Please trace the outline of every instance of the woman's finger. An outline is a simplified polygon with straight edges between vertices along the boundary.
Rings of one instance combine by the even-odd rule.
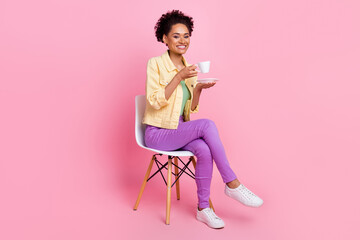
[[[194,64],[188,67],[192,70],[197,68],[198,67],[197,64]]]
[[[187,76],[194,77],[198,75],[199,74],[195,73],[192,73]]]
[[[211,87],[215,85],[215,82],[209,82],[207,83],[206,84],[206,88],[207,88]]]

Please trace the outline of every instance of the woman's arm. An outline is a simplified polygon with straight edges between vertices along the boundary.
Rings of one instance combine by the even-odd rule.
[[[193,95],[193,99],[191,107],[191,110],[194,111],[196,107],[199,103],[200,96],[201,94],[202,88],[198,87],[198,85],[197,85],[194,90]]]
[[[179,74],[178,72],[174,77],[168,84],[165,88],[165,96],[166,100],[168,100],[176,88],[182,80],[182,79]]]
[[[165,88],[165,98],[168,100],[178,85],[179,85],[182,80],[196,76],[197,76],[197,71],[195,70],[197,66],[193,65],[190,66],[186,67],[185,67],[180,71],[179,71]]]

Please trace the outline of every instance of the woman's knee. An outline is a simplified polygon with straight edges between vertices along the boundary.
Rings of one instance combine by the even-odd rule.
[[[202,123],[202,130],[203,132],[202,136],[204,137],[208,132],[209,134],[209,129],[210,131],[214,130],[217,131],[217,129],[216,125],[214,121],[210,119],[201,119]]]

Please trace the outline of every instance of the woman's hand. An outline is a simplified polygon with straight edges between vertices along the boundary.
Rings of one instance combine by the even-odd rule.
[[[195,90],[200,91],[205,88],[209,88],[214,86],[216,83],[217,82],[209,82],[205,83],[198,83],[195,88]]]
[[[192,66],[185,67],[180,71],[177,73],[179,76],[181,80],[185,80],[185,79],[197,76],[198,72],[198,71],[194,70],[198,67],[195,65],[190,65]]]

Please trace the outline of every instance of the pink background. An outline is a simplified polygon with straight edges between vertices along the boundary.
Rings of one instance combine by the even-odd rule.
[[[2,0],[0,7],[0,239],[62,239],[137,239],[150,237],[160,239],[184,239],[184,234],[192,239],[218,239],[222,237],[244,239],[359,239],[359,214],[360,106],[359,84],[360,74],[360,5],[358,1],[331,0],[291,1],[284,0],[242,1],[105,1],[96,0],[30,1]],[[216,122],[231,165],[243,183],[265,200],[260,209],[248,208],[223,195],[223,183],[218,170],[214,167],[211,197],[217,213],[226,222],[226,228],[218,231],[210,229],[195,219],[196,187],[194,180],[184,176],[181,184],[182,198],[177,202],[174,187],[172,194],[171,225],[165,225],[166,187],[159,175],[148,183],[137,212],[132,210],[152,153],[136,146],[134,134],[134,95],[145,94],[146,64],[150,57],[161,55],[167,48],[156,40],[153,30],[155,23],[162,13],[174,9],[180,9],[194,18],[195,26],[189,51],[185,56],[190,63],[205,60],[212,60],[211,72],[206,77],[217,77],[221,79],[214,88],[204,90],[200,100],[200,112],[192,115],[192,119],[209,118]]]

